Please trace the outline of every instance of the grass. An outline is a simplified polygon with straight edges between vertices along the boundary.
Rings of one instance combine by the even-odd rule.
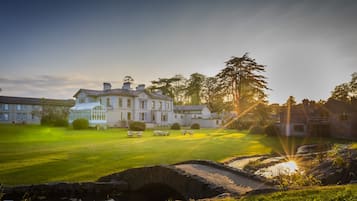
[[[244,197],[240,199],[228,198],[220,199],[216,199],[213,201],[272,201],[270,200],[279,201],[302,201],[300,200],[309,201],[353,201],[357,200],[357,184],[352,185],[336,186],[314,187],[309,187],[308,189],[294,190],[282,192],[278,192],[267,194],[261,195],[257,195]]]
[[[171,136],[153,136],[152,130],[146,130],[141,138],[128,138],[126,129],[110,129],[102,131],[90,130],[74,130],[70,128],[43,127],[32,125],[0,125],[0,183],[7,185],[29,184],[64,181],[93,181],[103,176],[130,168],[162,164],[169,164],[192,159],[204,159],[218,161],[222,161],[230,157],[248,155],[278,153],[282,154],[292,150],[297,145],[305,143],[316,143],[347,142],[324,138],[293,138],[289,139],[262,135],[250,135],[244,132],[238,132],[234,130],[223,130],[203,129],[195,131],[194,135],[182,135],[180,131],[170,131]]]

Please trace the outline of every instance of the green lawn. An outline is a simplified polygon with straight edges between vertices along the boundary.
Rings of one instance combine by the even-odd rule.
[[[301,143],[323,142],[335,142],[337,140],[316,138],[309,139],[297,138],[290,139],[288,144],[286,139],[261,135],[251,135],[231,130],[222,130],[204,129],[198,130],[191,136],[184,136],[178,131],[171,131],[171,136],[154,136],[151,130],[146,130],[141,138],[128,138],[126,129],[110,129],[103,131],[90,130],[76,131],[69,128],[61,128],[34,126],[7,125],[0,125],[0,183],[7,185],[26,184],[65,181],[93,181],[103,176],[130,168],[162,164],[169,164],[192,159],[204,159],[221,161],[234,156],[276,153],[282,153]]]
[[[279,201],[303,201],[301,200],[308,201],[357,201],[357,184],[353,185],[334,186],[316,187],[310,187],[305,189],[299,190],[293,190],[289,191],[272,193],[268,194],[251,196],[244,197],[240,199],[229,198],[221,199],[217,199],[213,201],[272,201],[270,200]]]

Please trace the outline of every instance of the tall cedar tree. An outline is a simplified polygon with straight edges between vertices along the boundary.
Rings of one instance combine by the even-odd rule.
[[[219,83],[226,93],[233,98],[233,106],[235,110],[238,114],[246,108],[260,100],[264,100],[267,95],[265,91],[268,89],[267,84],[266,77],[260,74],[265,71],[265,65],[261,65],[256,63],[255,59],[250,58],[246,52],[242,57],[233,57],[225,63],[226,67],[222,69],[220,73],[215,76],[219,79]]]

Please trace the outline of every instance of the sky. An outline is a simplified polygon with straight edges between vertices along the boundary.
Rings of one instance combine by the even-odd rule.
[[[268,79],[269,95],[268,99],[270,103],[284,103],[289,96],[294,96],[298,102],[305,98],[313,100],[327,99],[336,85],[350,81],[352,73],[357,71],[357,1],[350,0],[298,1],[283,0],[279,1],[225,1],[198,1],[174,1],[120,1],[100,0],[94,1],[64,0],[60,1],[0,0],[0,95],[13,96],[59,98],[70,99],[79,88],[102,89],[102,82],[111,82],[114,88],[120,88],[125,75],[133,76],[136,84],[142,83],[149,85],[151,80],[170,77],[180,73],[186,77],[195,72],[214,77],[224,66],[224,62],[235,56],[241,56],[246,52],[260,64],[266,65],[265,75]]]

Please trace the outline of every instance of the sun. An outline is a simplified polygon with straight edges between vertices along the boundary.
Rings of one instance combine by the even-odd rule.
[[[294,172],[298,171],[298,167],[296,163],[296,162],[291,160],[281,164],[281,165],[284,170],[285,171],[289,174],[296,173]]]

